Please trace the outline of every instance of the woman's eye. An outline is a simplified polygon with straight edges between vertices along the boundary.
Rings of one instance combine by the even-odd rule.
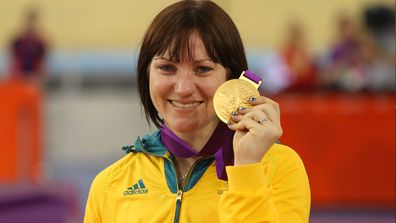
[[[213,70],[213,68],[206,66],[199,66],[198,68],[197,66],[196,72],[200,74],[204,74],[212,70]]]
[[[173,65],[167,64],[163,65],[161,65],[160,64],[159,69],[166,72],[172,72],[176,70],[176,69]]]

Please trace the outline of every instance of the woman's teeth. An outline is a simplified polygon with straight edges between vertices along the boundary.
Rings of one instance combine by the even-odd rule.
[[[175,101],[171,101],[173,102],[171,103],[177,107],[182,108],[191,108],[199,105],[200,103],[201,102],[186,103],[180,103]]]

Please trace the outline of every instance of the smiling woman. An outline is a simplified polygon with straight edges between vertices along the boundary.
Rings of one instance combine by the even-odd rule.
[[[167,7],[155,17],[143,38],[138,61],[138,88],[142,104],[148,121],[152,121],[160,130],[136,140],[135,144],[124,148],[128,155],[101,172],[92,184],[86,208],[85,222],[286,222],[300,223],[308,222],[310,206],[310,195],[308,179],[302,162],[298,155],[289,147],[275,143],[282,134],[279,105],[267,97],[261,96],[247,100],[249,108],[240,107],[232,116],[233,126],[221,123],[215,112],[213,102],[214,95],[219,86],[228,80],[238,78],[240,73],[248,68],[243,45],[238,31],[232,20],[221,8],[211,1],[186,0],[178,2]]]
[[[150,66],[149,76],[150,96],[155,108],[162,117],[166,125],[178,135],[183,135],[186,131],[190,135],[198,135],[204,138],[208,138],[218,123],[213,106],[213,97],[216,90],[222,83],[226,81],[226,69],[220,64],[214,62],[208,57],[203,43],[200,37],[197,33],[192,33],[188,43],[192,54],[189,59],[188,51],[184,50],[179,62],[172,61],[167,53],[162,57],[155,56]],[[201,142],[199,145],[189,145],[198,150],[202,147],[205,142]]]

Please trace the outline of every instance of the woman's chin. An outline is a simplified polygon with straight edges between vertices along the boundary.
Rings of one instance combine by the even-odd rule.
[[[181,132],[189,132],[195,130],[198,126],[198,124],[196,122],[192,123],[189,121],[184,121],[180,122],[168,123],[168,129],[169,127],[172,131]]]

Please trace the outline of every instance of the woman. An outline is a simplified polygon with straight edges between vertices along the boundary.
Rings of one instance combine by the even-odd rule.
[[[209,1],[181,1],[169,6],[157,15],[144,36],[138,61],[138,88],[147,119],[152,121],[160,130],[137,140],[134,145],[123,148],[129,154],[101,172],[93,182],[86,207],[85,222],[277,222],[308,222],[310,199],[308,179],[302,162],[296,153],[288,147],[275,143],[282,133],[278,103],[262,96],[248,100],[254,108],[249,109],[241,107],[232,117],[232,125],[222,124],[216,116],[213,105],[213,97],[217,88],[227,80],[238,78],[239,74],[248,68],[242,42],[236,27],[230,18],[219,6]]]

